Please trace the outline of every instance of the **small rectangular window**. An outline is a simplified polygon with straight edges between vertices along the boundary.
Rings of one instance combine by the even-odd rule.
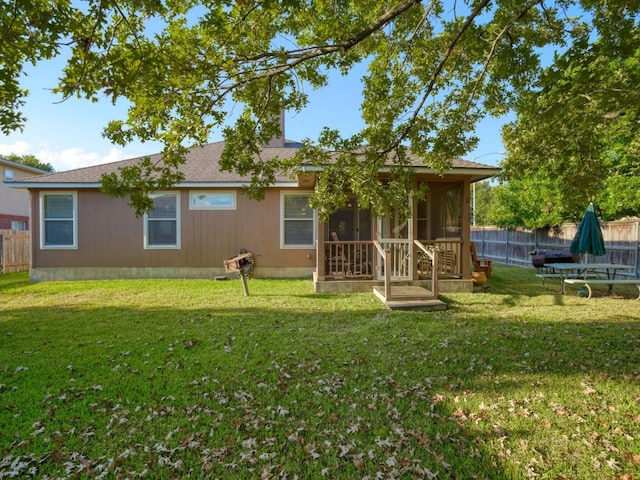
[[[180,205],[178,193],[159,193],[159,194],[150,195],[154,202],[154,208],[144,216],[144,228],[145,248],[180,248]]]
[[[211,191],[191,191],[189,208],[192,210],[236,210],[236,191],[221,191],[217,192]]]
[[[9,182],[11,182],[15,180],[15,175],[13,170],[8,168],[5,168],[4,171],[4,181]]]
[[[77,196],[75,192],[40,192],[41,239],[41,248],[77,248]]]
[[[11,220],[11,229],[14,230],[18,230],[23,231],[27,229],[26,226],[26,221],[15,220]]]
[[[281,198],[281,208],[282,212],[281,227],[281,243],[283,247],[293,247],[304,248],[313,247],[315,243],[315,211],[309,205],[310,193],[287,193],[283,192]]]

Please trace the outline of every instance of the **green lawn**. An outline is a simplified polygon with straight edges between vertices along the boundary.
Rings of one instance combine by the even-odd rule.
[[[559,282],[551,280],[543,288],[532,270],[497,265],[485,292],[444,295],[450,310],[436,313],[388,311],[373,295],[314,295],[311,280],[249,280],[250,297],[243,297],[241,281],[106,281],[29,283],[26,273],[0,276],[0,477],[111,478],[387,479],[391,478],[502,479],[640,479],[640,307],[631,288],[619,288],[620,297],[587,299],[559,293]]]

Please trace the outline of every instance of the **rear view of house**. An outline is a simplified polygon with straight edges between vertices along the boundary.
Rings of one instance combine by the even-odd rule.
[[[261,201],[248,198],[241,193],[250,179],[219,169],[219,161],[225,143],[219,142],[191,149],[183,166],[184,180],[170,190],[154,193],[154,210],[137,218],[125,199],[110,197],[100,191],[101,175],[140,160],[136,159],[24,179],[14,185],[29,191],[33,223],[31,280],[118,278],[210,278],[225,275],[224,261],[244,249],[253,254],[255,263],[253,275],[257,277],[313,277],[317,291],[365,290],[380,279],[386,269],[394,280],[418,281],[430,278],[435,273],[446,281],[442,289],[471,289],[469,253],[469,201],[470,183],[498,174],[497,168],[456,159],[450,172],[440,175],[417,158],[412,158],[417,182],[426,183],[429,191],[425,200],[418,202],[410,198],[412,218],[402,222],[393,215],[375,219],[370,210],[359,207],[355,198],[324,223],[319,221],[316,211],[308,205],[322,167],[302,167],[291,177],[279,176]],[[260,157],[291,157],[302,147],[299,143],[281,141],[265,146]],[[383,268],[374,250],[374,240],[392,252],[391,263]],[[431,263],[429,254],[434,248],[440,251],[438,266]]]

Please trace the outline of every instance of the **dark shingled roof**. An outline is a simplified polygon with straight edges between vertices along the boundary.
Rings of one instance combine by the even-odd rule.
[[[183,184],[204,183],[246,183],[250,180],[249,176],[241,176],[234,172],[221,171],[219,163],[224,147],[224,142],[217,142],[193,148],[186,155],[185,164],[180,167],[184,175]],[[102,175],[116,172],[122,167],[135,164],[144,157],[137,157],[121,161],[21,179],[15,184],[23,183],[29,186],[60,184],[96,184],[100,183]],[[264,147],[261,153],[261,158],[266,161],[275,157],[286,158],[292,158],[301,147],[301,143],[293,142],[287,142],[284,147]],[[475,174],[487,178],[498,173],[497,167],[490,166],[455,158],[451,170],[473,170]],[[410,155],[411,164],[416,167],[429,168],[424,163],[421,158],[415,155]],[[277,182],[292,182],[296,179],[281,174],[276,178]],[[150,155],[151,161],[161,161],[161,154]]]

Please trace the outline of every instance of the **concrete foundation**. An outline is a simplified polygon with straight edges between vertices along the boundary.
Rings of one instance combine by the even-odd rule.
[[[314,285],[316,293],[362,293],[371,292],[374,286],[384,286],[384,282],[377,280],[335,280],[318,282],[314,273]],[[473,293],[473,283],[470,277],[469,279],[442,279],[438,281],[438,289],[439,293]],[[411,285],[420,286],[429,289],[431,288],[431,280],[418,280],[416,281],[403,281],[393,282],[394,285]]]
[[[30,280],[35,282],[44,281],[106,280],[113,279],[217,279],[224,277],[231,279],[238,279],[237,275],[233,273],[226,273],[224,267],[193,268],[150,267],[144,268],[118,267],[40,268],[30,269]],[[250,278],[311,278],[312,270],[308,268],[255,268]]]

